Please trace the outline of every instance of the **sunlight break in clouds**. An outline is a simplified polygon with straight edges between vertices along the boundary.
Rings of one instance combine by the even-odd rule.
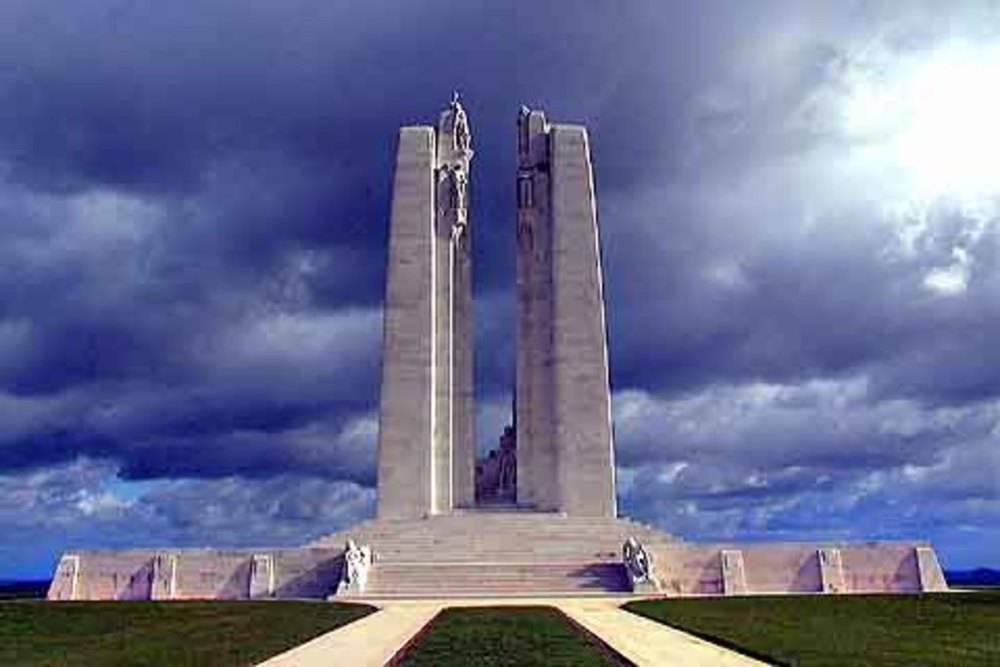
[[[941,47],[926,55],[906,58],[894,64],[871,63],[854,70],[843,117],[848,135],[866,141],[882,141],[891,161],[908,180],[913,196],[923,202],[946,196],[968,201],[1000,192],[1000,171],[996,167],[1000,151],[1000,91],[995,84],[1000,78],[1000,48],[977,48],[962,44],[949,44]]]
[[[928,210],[938,202],[947,201],[959,208],[969,223],[959,242],[950,249],[951,262],[929,269],[921,282],[928,291],[941,296],[960,295],[967,290],[974,261],[974,246],[997,218],[997,197],[1000,192],[1000,171],[996,167],[1000,152],[1000,92],[994,84],[1000,79],[1000,48],[951,41],[927,53],[891,58],[877,48],[863,54],[848,67],[845,80],[847,91],[842,113],[843,131],[857,143],[857,152],[872,160],[903,200],[889,203],[889,217],[900,224],[898,235],[904,253],[912,257],[916,243],[929,231]]]

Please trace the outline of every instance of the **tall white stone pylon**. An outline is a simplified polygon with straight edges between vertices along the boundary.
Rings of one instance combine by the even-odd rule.
[[[518,121],[517,230],[517,376],[515,389],[518,469],[517,503],[575,515],[616,516],[616,506],[607,347],[600,252],[593,178],[587,132],[583,126],[549,124],[541,111],[522,108]]]
[[[400,128],[392,195],[383,338],[383,368],[378,455],[378,516],[382,518],[411,518],[442,513],[474,501],[474,467],[472,334],[471,247],[468,220],[468,177],[472,150],[467,115],[456,97],[440,117],[437,128],[418,126]]]

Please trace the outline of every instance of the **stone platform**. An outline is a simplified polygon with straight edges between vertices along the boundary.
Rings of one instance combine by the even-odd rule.
[[[564,516],[556,513],[474,511],[414,520],[369,520],[300,548],[231,550],[183,549],[74,552],[62,556],[47,597],[54,600],[317,598],[336,597],[344,566],[344,546],[348,538],[372,548],[375,558],[364,593],[354,598],[432,598],[453,597],[622,595],[633,591],[622,560],[621,545],[629,535],[636,538],[651,556],[655,583],[642,589],[645,594],[672,596],[941,591],[948,590],[933,550],[923,542],[704,544],[685,542],[643,524],[626,519]]]
[[[485,595],[569,595],[618,593],[630,591],[621,559],[621,545],[630,534],[650,544],[666,544],[674,539],[666,534],[625,519],[574,517],[553,513],[475,511],[411,521],[378,520],[359,524],[348,531],[320,539],[309,546],[331,547],[351,537],[360,544],[370,544],[377,556],[366,589],[366,596],[387,597],[427,597]]]

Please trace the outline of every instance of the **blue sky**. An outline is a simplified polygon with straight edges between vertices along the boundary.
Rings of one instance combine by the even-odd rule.
[[[64,549],[88,546],[297,544],[366,517],[374,511],[374,456],[388,202],[395,133],[399,125],[431,122],[457,87],[469,112],[476,151],[472,176],[479,447],[492,447],[508,419],[512,379],[515,123],[520,104],[544,108],[554,120],[585,123],[591,131],[605,271],[620,501],[623,511],[688,539],[930,538],[947,568],[1000,564],[1000,360],[993,342],[1000,330],[1000,93],[1000,11],[993,2],[485,2],[234,2],[183,3],[7,0],[0,13],[0,577],[45,575]]]

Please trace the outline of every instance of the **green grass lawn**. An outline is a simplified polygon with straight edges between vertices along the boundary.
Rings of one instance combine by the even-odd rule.
[[[920,595],[806,596],[657,600],[628,603],[625,609],[730,646],[739,647],[752,655],[781,664],[805,667],[840,667],[845,665],[916,666],[1000,665],[1000,592]]]
[[[561,613],[551,607],[520,607],[447,608],[434,620],[428,630],[405,655],[401,664],[406,667],[466,667],[473,664],[478,667],[587,666],[603,666],[620,664],[604,654],[584,635],[577,631]]]
[[[374,609],[366,606],[326,603],[270,601],[266,602],[235,601],[231,602],[77,602],[9,601],[0,603],[0,665],[69,665],[73,667],[156,666],[172,667],[197,666],[223,667],[250,665],[334,628],[365,616]]]

